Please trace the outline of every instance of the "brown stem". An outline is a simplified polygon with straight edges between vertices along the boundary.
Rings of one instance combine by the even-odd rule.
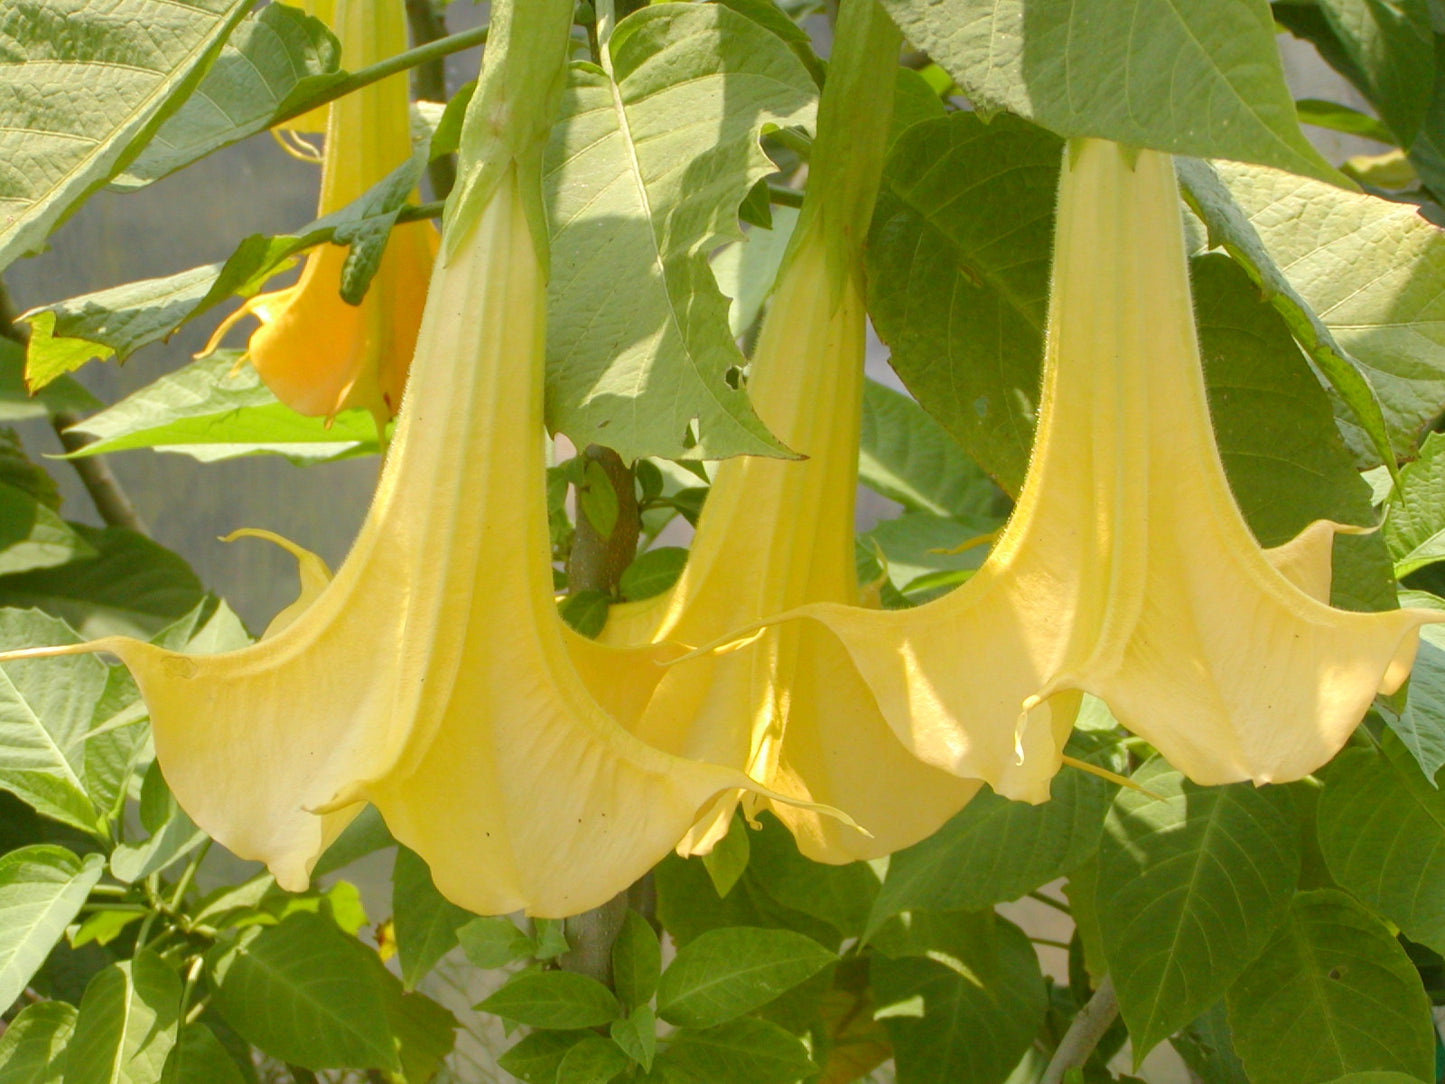
[[[591,444],[581,455],[585,463],[599,463],[617,498],[618,514],[610,534],[604,537],[580,510],[567,566],[569,594],[596,589],[614,595],[622,573],[634,557],[641,528],[633,471],[613,449]],[[630,896],[638,885],[600,906],[566,921],[566,929],[570,950],[557,961],[563,969],[585,974],[610,987],[612,979],[611,952],[630,905]]]
[[[1105,975],[1089,1000],[1075,1017],[1060,1043],[1038,1084],[1061,1084],[1069,1069],[1084,1065],[1118,1014],[1118,1005],[1111,976]]]
[[[413,47],[419,47],[447,37],[448,32],[444,17],[432,0],[405,0],[405,4]],[[448,99],[444,57],[436,56],[412,69],[413,96],[419,100],[445,103]],[[435,199],[444,201],[454,185],[456,177],[456,160],[454,155],[443,155],[428,162],[428,174]]]
[[[124,527],[144,533],[144,527],[132,504],[104,458],[88,457],[68,460],[88,493],[102,521],[108,525]],[[27,346],[29,337],[25,328],[18,321],[5,285],[0,281],[0,336]],[[80,415],[69,411],[55,411],[50,414],[50,423],[67,454],[77,450],[89,442],[84,437],[66,431],[82,420]]]
[[[640,530],[640,521],[633,471],[613,449],[591,444],[581,455],[587,465],[594,462],[601,465],[616,494],[618,514],[610,535],[603,537],[585,514],[578,513],[575,535],[567,565],[569,594],[593,589],[614,595],[622,573],[635,557]]]

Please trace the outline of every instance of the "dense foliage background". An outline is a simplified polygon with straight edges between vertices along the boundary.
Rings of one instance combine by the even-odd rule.
[[[365,815],[323,857],[314,890],[294,895],[216,849],[176,805],[153,761],[143,704],[126,670],[93,657],[4,663],[0,680],[0,1084],[198,1084],[321,1079],[730,1082],[967,1081],[1178,1079],[1183,1067],[1141,1058],[1164,1043],[1206,1084],[1436,1081],[1442,1053],[1431,1006],[1445,1002],[1445,635],[1427,627],[1409,689],[1379,702],[1350,745],[1319,776],[1280,787],[1195,787],[1090,702],[1069,751],[1146,787],[1132,791],[1066,766],[1041,807],[982,794],[933,838],[881,862],[829,868],[804,860],[777,821],[735,828],[708,859],[670,858],[607,912],[567,923],[472,916],[440,898],[423,863]],[[1194,233],[1193,282],[1215,430],[1235,494],[1262,546],[1281,544],[1318,517],[1384,528],[1336,543],[1334,603],[1352,609],[1445,605],[1445,439],[1433,431],[1445,402],[1445,9],[1433,0],[1131,0],[881,0],[907,36],[887,169],[868,244],[869,316],[911,398],[877,383],[866,388],[861,480],[901,509],[858,537],[859,572],[893,608],[918,604],[965,580],[987,550],[945,551],[1000,527],[1024,474],[1034,427],[1061,139],[1084,134],[1176,152]],[[176,555],[147,537],[100,456],[138,449],[185,453],[198,464],[275,454],[316,473],[379,451],[369,416],[306,419],[281,406],[232,350],[180,366],[119,402],[103,403],[67,374],[94,360],[117,362],[248,295],[319,243],[350,245],[354,291],[364,291],[394,221],[430,217],[446,187],[469,86],[449,98],[436,61],[482,41],[482,28],[445,38],[439,11],[410,4],[419,47],[392,68],[346,73],[326,24],[293,7],[240,0],[0,1],[0,265],[53,259],[45,240],[98,190],[135,191],[392,70],[417,70],[417,155],[360,202],[284,234],[237,237],[219,262],[43,304],[0,325],[0,422],[48,419],[76,458],[39,465],[12,435],[0,442],[0,641],[7,649],[120,632],[199,652],[243,646],[252,634]],[[574,78],[548,152],[546,193],[555,275],[549,305],[548,424],[564,437],[548,483],[560,589],[579,537],[636,514],[642,547],[617,581],[570,593],[561,610],[577,629],[600,629],[610,602],[654,596],[676,578],[717,457],[777,451],[738,380],[800,199],[831,11],[789,0],[720,0],[714,3],[618,4],[609,75],[596,65],[596,10],[579,4]],[[1281,74],[1275,31],[1306,40],[1370,103],[1369,115],[1330,101],[1292,101]],[[1381,145],[1337,174],[1302,135],[1299,120]],[[50,471],[79,470],[105,527],[67,520]],[[632,134],[671,127],[700,93],[722,102],[717,121],[659,147]],[[602,154],[574,155],[599,95],[616,104]],[[391,900],[369,914],[355,883],[391,866]],[[72,64],[79,96],[35,80],[57,56]],[[604,433],[621,472],[569,453]],[[598,383],[642,389],[628,399],[587,394]],[[265,201],[259,185],[215,199]],[[589,334],[606,302],[610,336]]]

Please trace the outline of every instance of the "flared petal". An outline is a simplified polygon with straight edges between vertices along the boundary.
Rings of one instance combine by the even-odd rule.
[[[251,299],[236,316],[254,315],[262,324],[251,336],[247,352],[260,377],[282,402],[302,414],[328,417],[348,407],[367,409],[383,427],[398,408],[416,343],[432,264],[438,248],[437,232],[428,222],[412,222],[393,228],[378,270],[361,304],[353,307],[340,297],[341,275],[347,249],[326,243],[310,252],[295,286]],[[329,105],[318,214],[324,216],[357,199],[410,156],[411,144],[407,75],[403,72],[348,95]],[[352,70],[386,58],[407,48],[403,0],[334,0],[333,25],[342,46],[342,62]],[[208,351],[235,320],[222,325]]]
[[[1229,490],[1211,426],[1197,347],[1176,181],[1169,156],[1098,141],[1071,143],[1061,184],[1043,388],[1037,442],[1014,515],[982,569],[956,591],[915,611],[880,613],[827,605],[801,610],[840,638],[900,737],[923,759],[964,776],[984,778],[1003,794],[1034,801],[1044,798],[1066,731],[1061,713],[1040,719],[1064,694],[1091,693],[1105,700],[1121,723],[1154,744],[1177,767],[1200,783],[1291,781],[1316,769],[1340,749],[1378,690],[1394,689],[1407,675],[1421,625],[1441,617],[1418,609],[1366,614],[1336,610],[1327,605],[1329,524],[1314,525],[1297,541],[1267,554],[1256,544]],[[1006,729],[978,725],[989,720],[1017,720],[1015,741],[1000,740]],[[952,729],[930,725],[942,713],[956,720]]]

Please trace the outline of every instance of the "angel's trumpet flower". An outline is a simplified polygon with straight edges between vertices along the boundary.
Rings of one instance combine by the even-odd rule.
[[[1196,339],[1177,187],[1170,156],[1084,139],[1068,146],[1061,180],[1038,436],[1013,516],[983,567],[955,592],[917,609],[885,613],[825,604],[795,610],[836,634],[901,738],[924,760],[964,776],[985,779],[1008,796],[1040,801],[1059,762],[1062,733],[1038,719],[1040,709],[1085,691],[1104,699],[1120,722],[1155,746],[1197,783],[1288,781],[1317,769],[1344,744],[1378,691],[1391,692],[1408,676],[1420,626],[1441,616],[1418,610],[1355,614],[1326,604],[1332,524],[1317,524],[1279,551],[1260,550],[1231,495],[1211,428]],[[951,729],[934,725],[941,715],[958,720]]]
[[[313,599],[249,649],[194,657],[118,636],[76,646],[14,652],[0,659],[108,650],[135,674],[151,715],[157,756],[176,798],[201,827],[241,856],[265,861],[287,889],[303,888],[315,858],[365,800],[376,803],[397,837],[427,858],[439,890],[471,911],[565,916],[599,904],[623,889],[663,856],[718,794],[751,784],[741,771],[669,755],[629,734],[594,700],[570,662],[552,594],[543,437],[545,232],[539,228],[541,146],[556,103],[573,0],[494,2],[487,67],[467,119],[462,185],[447,220],[448,255],[435,270],[406,397],[372,507],[347,561]],[[303,583],[323,576],[316,563],[306,562]],[[626,659],[612,668],[624,687]]]
[[[205,352],[211,352],[233,325],[249,314],[261,323],[250,337],[247,353],[262,380],[283,403],[304,415],[329,417],[346,408],[365,408],[376,420],[379,432],[397,411],[416,343],[432,264],[437,250],[437,233],[428,222],[411,222],[394,227],[376,274],[360,304],[352,306],[341,297],[341,274],[348,250],[328,243],[315,248],[307,257],[298,281],[289,288],[253,297],[219,326]],[[404,72],[365,87],[330,104],[326,125],[318,215],[324,216],[352,203],[412,155],[407,76]],[[407,48],[403,0],[335,0],[332,16],[346,66],[355,68],[381,61]]]
[[[648,602],[614,607],[601,639],[607,644],[703,643],[778,612],[810,602],[859,603],[854,552],[854,510],[865,340],[860,251],[881,173],[900,36],[874,0],[849,0],[843,5],[822,104],[804,208],[751,363],[748,390],[753,406],[770,431],[805,460],[739,456],[719,466],[682,575],[671,591]],[[781,793],[841,808],[872,834],[868,837],[827,816],[781,803],[774,810],[793,830],[805,854],[832,862],[886,854],[932,833],[976,792],[978,785],[924,765],[897,740],[837,640],[815,625],[789,624],[766,629],[742,649],[677,665],[658,686],[634,728],[641,739],[682,756],[738,766]],[[733,791],[702,819],[680,848],[685,853],[706,852],[727,828],[738,795]],[[600,682],[617,680],[599,668]]]

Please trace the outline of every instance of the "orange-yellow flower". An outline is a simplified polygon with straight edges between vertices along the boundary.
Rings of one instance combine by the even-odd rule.
[[[327,243],[310,252],[294,286],[251,298],[219,327],[207,351],[245,314],[257,317],[261,324],[250,337],[247,353],[262,379],[283,403],[305,415],[329,417],[347,408],[367,409],[382,428],[397,410],[416,343],[431,266],[437,250],[437,233],[428,222],[413,222],[396,226],[362,304],[352,306],[340,297],[341,273],[347,249]],[[327,119],[318,216],[325,216],[353,202],[412,155],[407,75],[401,72],[332,102]],[[407,48],[403,0],[336,0],[332,16],[345,67],[358,68],[379,61]]]

